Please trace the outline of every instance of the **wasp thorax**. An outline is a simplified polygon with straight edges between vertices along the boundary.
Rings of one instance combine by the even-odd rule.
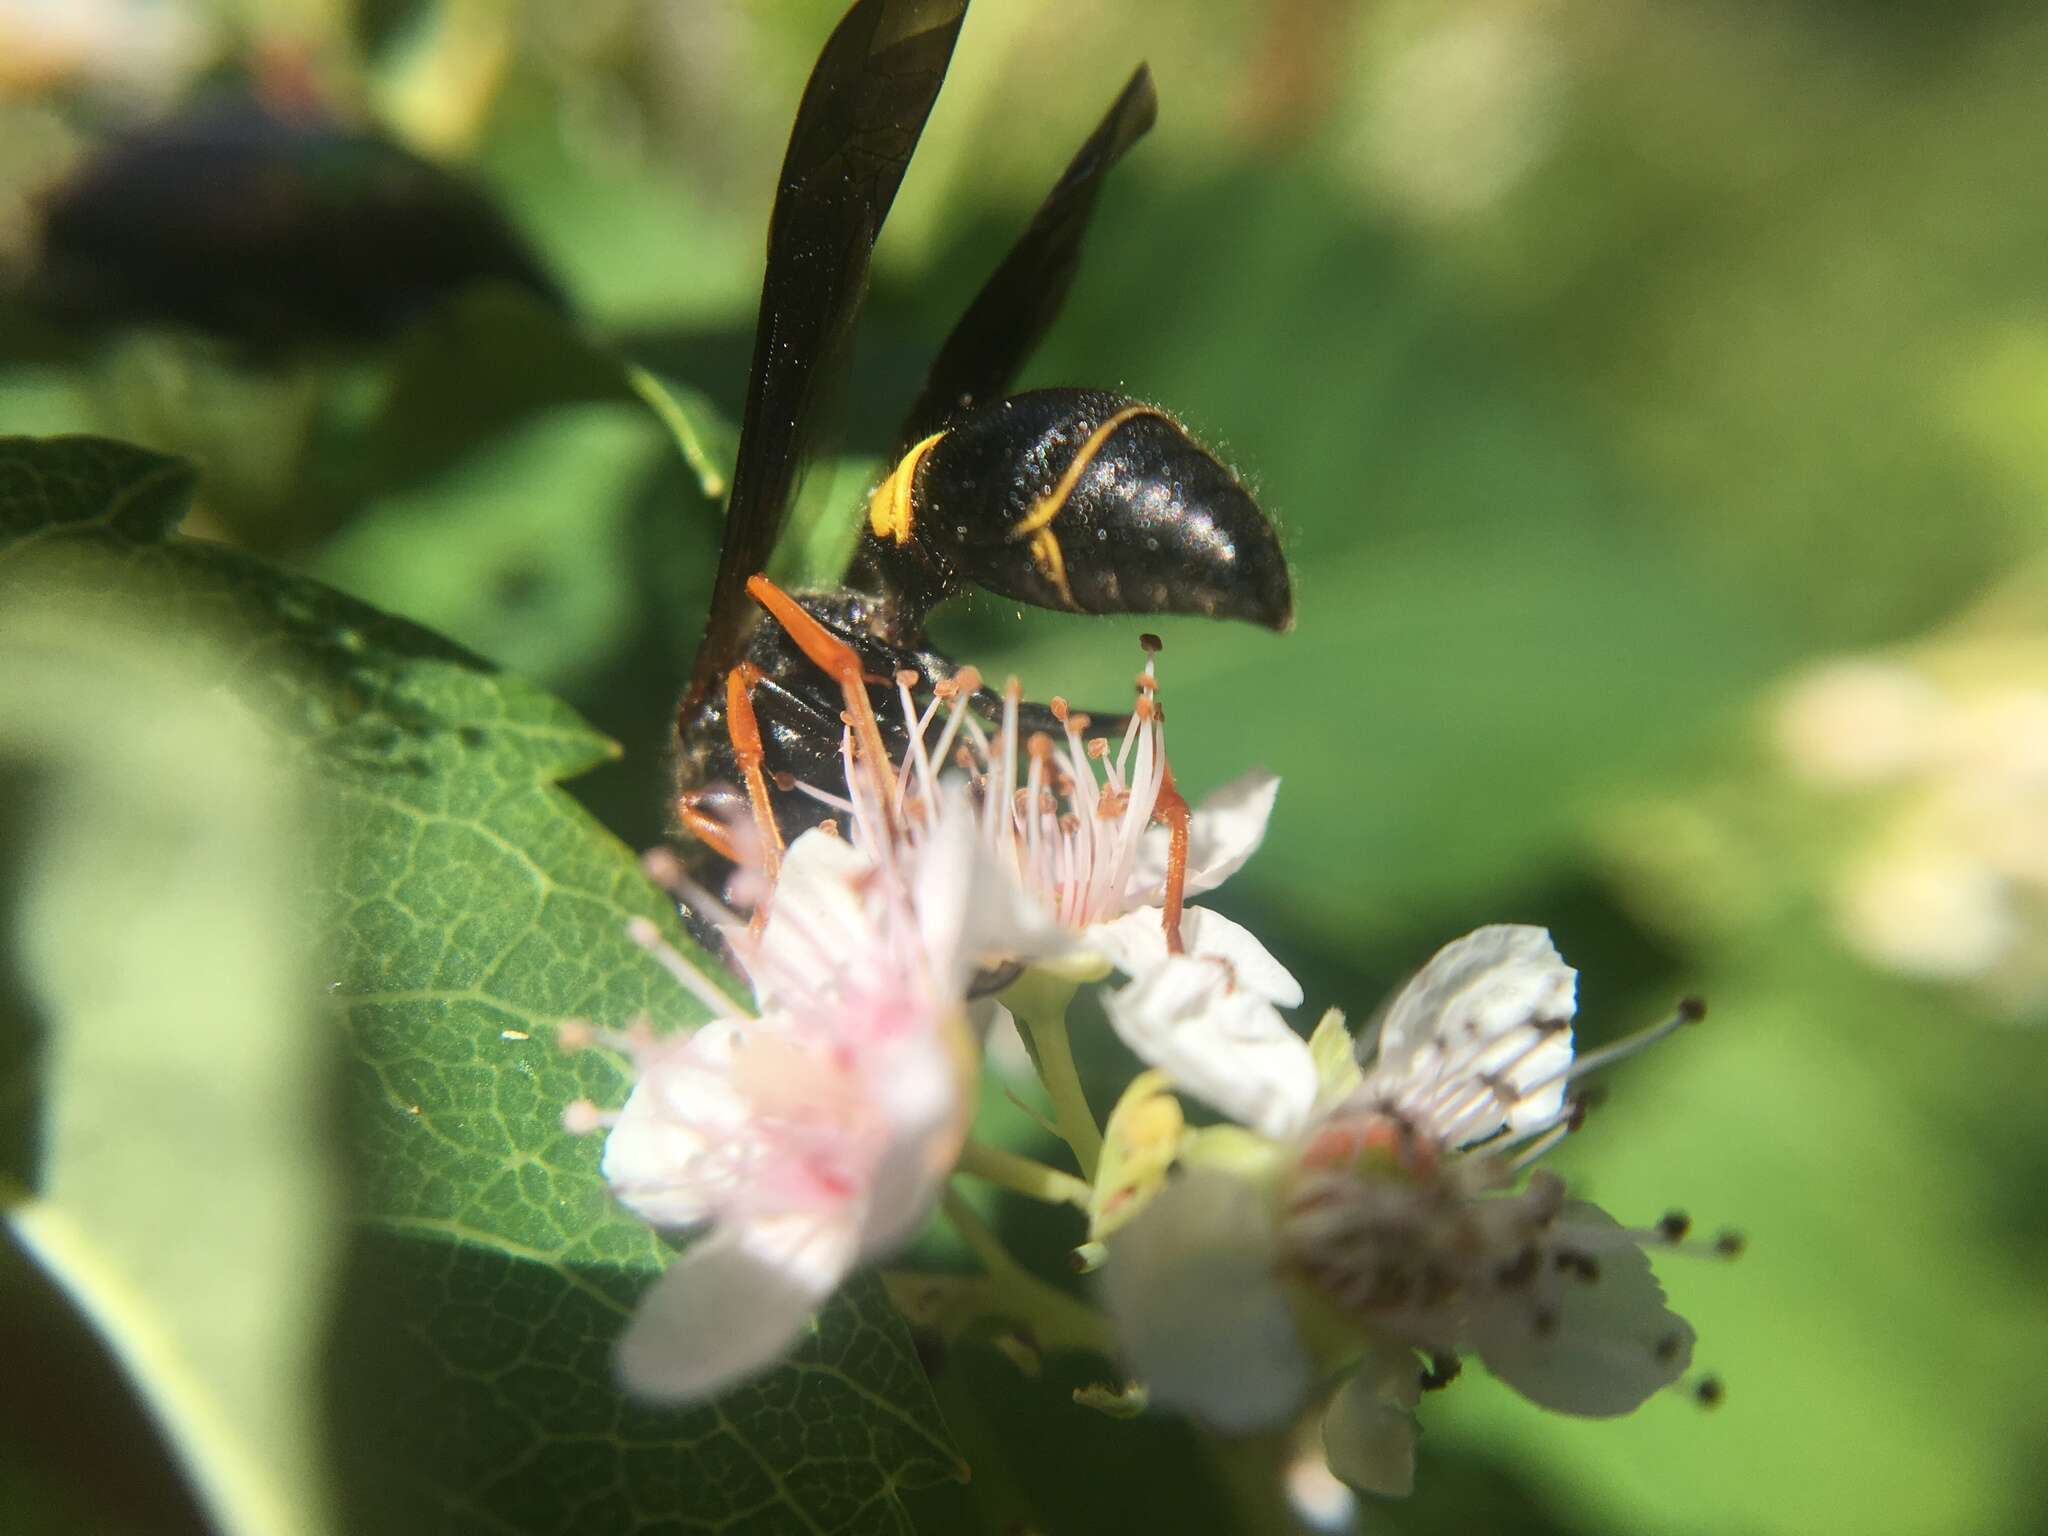
[[[977,409],[913,451],[916,460],[887,526],[897,540],[912,539],[954,576],[1024,602],[1071,611],[1184,613],[1247,620],[1281,630],[1292,624],[1291,595],[1286,565],[1270,520],[1232,473],[1164,412],[1127,397],[1099,391],[1050,389],[1020,394]]]

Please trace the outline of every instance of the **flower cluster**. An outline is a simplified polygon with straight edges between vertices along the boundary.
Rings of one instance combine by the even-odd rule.
[[[1384,1010],[1368,1065],[1334,1012],[1305,1040],[1280,1012],[1303,1001],[1299,984],[1248,930],[1188,901],[1240,869],[1261,842],[1279,784],[1254,771],[1192,809],[1173,785],[1151,640],[1129,719],[1110,736],[1055,698],[1051,730],[1027,732],[1015,681],[984,716],[979,676],[895,677],[886,735],[857,656],[778,589],[756,577],[754,595],[844,694],[843,783],[801,786],[830,816],[784,848],[768,792],[743,668],[728,691],[728,717],[750,814],[720,826],[704,803],[685,819],[739,861],[743,918],[688,882],[672,856],[650,855],[649,870],[722,934],[753,989],[743,1010],[645,922],[634,934],[715,1017],[687,1036],[564,1026],[567,1046],[607,1045],[631,1058],[638,1078],[622,1110],[571,1105],[572,1130],[608,1130],[602,1168],[618,1199],[657,1228],[703,1231],[651,1291],[622,1341],[622,1375],[635,1390],[672,1399],[703,1398],[773,1363],[847,1272],[902,1247],[958,1169],[1087,1213],[1083,1263],[1098,1268],[1112,1344],[1145,1391],[1096,1390],[1097,1405],[1121,1412],[1144,1397],[1232,1432],[1284,1423],[1321,1405],[1331,1469],[1353,1487],[1404,1492],[1412,1466],[1412,1407],[1468,1353],[1539,1405],[1584,1415],[1625,1413],[1688,1369],[1693,1334],[1665,1305],[1645,1251],[1682,1241],[1681,1221],[1628,1230],[1528,1165],[1578,1123],[1573,1081],[1696,1015],[1691,1009],[1638,1039],[1574,1058],[1575,974],[1536,927],[1486,927],[1444,948]],[[989,991],[1017,1005],[1080,1177],[968,1140]],[[1122,975],[1102,1004],[1111,1027],[1147,1065],[1099,1131],[1067,1049],[1063,1003],[1074,985]],[[1177,1093],[1203,1099],[1229,1122],[1190,1130]]]
[[[1781,753],[1802,780],[1830,794],[1857,798],[1867,810],[1866,831],[1831,877],[1834,925],[1847,945],[1873,965],[1910,976],[1970,986],[2012,1017],[2035,1018],[2048,998],[2048,924],[2041,915],[2048,888],[2048,662],[2037,634],[1975,638],[1926,647],[1897,657],[1841,659],[1809,669],[1785,691],[1774,723]]]
[[[1200,1131],[1180,1140],[1181,1176],[1160,1190],[1113,1240],[1104,1288],[1126,1349],[1156,1402],[1190,1412],[1225,1430],[1252,1429],[1290,1419],[1325,1379],[1349,1375],[1324,1412],[1325,1445],[1333,1471],[1356,1488],[1405,1494],[1412,1476],[1414,1407],[1424,1386],[1446,1384],[1467,1353],[1540,1407],[1592,1417],[1626,1413],[1687,1370],[1694,1335],[1666,1306],[1644,1249],[1681,1243],[1686,1223],[1675,1215],[1651,1230],[1626,1230],[1594,1205],[1568,1200],[1556,1175],[1523,1172],[1575,1124],[1569,1083],[1700,1015],[1689,1003],[1656,1029],[1574,1061],[1575,978],[1541,928],[1497,924],[1446,945],[1387,1006],[1368,1067],[1334,1011],[1298,1049],[1300,1065],[1318,1084],[1313,1107],[1279,1139]]]

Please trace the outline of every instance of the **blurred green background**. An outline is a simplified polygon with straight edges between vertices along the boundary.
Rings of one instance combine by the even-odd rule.
[[[1438,944],[1483,921],[1544,923],[1582,973],[1584,1037],[1621,1034],[1689,991],[1711,1000],[1709,1023],[1629,1068],[1559,1162],[1595,1199],[1638,1221],[1676,1205],[1750,1235],[1741,1263],[1662,1266],[1729,1397],[1710,1414],[1676,1392],[1617,1424],[1547,1418],[1476,1373],[1428,1402],[1416,1496],[1366,1511],[1367,1528],[1412,1531],[1983,1533],[2034,1528],[2045,1486],[2048,1106],[2042,863],[2008,856],[2048,826],[2048,753],[2017,739],[2048,673],[2048,207],[2039,176],[2048,21],[2021,3],[1426,0],[987,0],[975,9],[882,246],[845,417],[842,516],[945,329],[1138,59],[1156,72],[1162,121],[1111,182],[1070,307],[1025,382],[1112,386],[1168,405],[1236,465],[1280,524],[1295,569],[1298,627],[1284,638],[1187,622],[1072,620],[969,599],[939,626],[954,655],[1107,709],[1126,694],[1140,627],[1161,628],[1177,777],[1192,794],[1262,762],[1285,779],[1267,849],[1219,900],[1298,970],[1311,1001],[1360,1015]],[[188,531],[233,540],[433,627],[558,691],[629,750],[573,788],[629,842],[663,832],[664,736],[709,588],[718,511],[650,413],[579,378],[576,342],[556,322],[474,298],[429,316],[385,346],[256,358],[186,335],[87,336],[13,303],[0,310],[0,433],[104,432],[196,458],[206,478]],[[33,262],[37,193],[101,135],[232,75],[365,114],[491,189],[597,334],[738,418],[769,192],[790,110],[837,1],[607,0],[0,4],[0,272]],[[918,1506],[930,1530],[1233,1529],[1227,1469],[1169,1425],[1110,1425],[988,1352],[960,1351],[938,1381],[976,1482]],[[1907,721],[1909,771],[1832,775],[1799,755],[1798,683],[1851,656],[1948,701]],[[1857,939],[1857,881],[1913,824],[1912,844],[1951,884],[1878,916],[1950,958]],[[171,1528],[162,1506],[124,1480],[103,1495],[138,1530]],[[1957,746],[1957,709],[1988,694],[2018,705]],[[1855,699],[1811,729],[1856,737],[1879,718]]]

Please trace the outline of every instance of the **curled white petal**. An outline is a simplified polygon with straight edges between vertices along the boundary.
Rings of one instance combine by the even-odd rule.
[[[1276,801],[1280,780],[1265,769],[1252,769],[1218,788],[1195,806],[1191,818],[1186,894],[1192,896],[1214,888],[1241,869],[1261,844]],[[1126,887],[1127,900],[1156,903],[1160,900],[1168,863],[1169,837],[1166,827],[1154,827],[1145,834]]]
[[[1300,984],[1251,931],[1222,914],[1207,909],[1190,907],[1183,912],[1181,932],[1185,954],[1220,961],[1229,967],[1237,987],[1281,1007],[1298,1007],[1304,999]],[[1161,966],[1169,956],[1161,914],[1158,908],[1142,908],[1088,928],[1081,937],[1081,945],[1096,950],[1127,976],[1141,976]]]
[[[1555,1120],[1561,1111],[1573,1049],[1569,1023],[1576,1010],[1576,972],[1562,960],[1544,928],[1505,924],[1481,928],[1443,947],[1393,1000],[1381,1026],[1374,1076],[1399,1091],[1477,1080],[1483,1075],[1499,1076],[1504,1092],[1487,1100],[1492,1111],[1461,1115],[1455,1142],[1478,1140],[1505,1125],[1516,1133]]]
[[[1283,1422],[1296,1411],[1310,1387],[1313,1372],[1276,1274],[1272,1230],[1260,1187],[1212,1168],[1192,1168],[1161,1191],[1113,1240],[1100,1283],[1124,1353],[1155,1404],[1190,1414],[1223,1431],[1246,1431]]]
[[[681,1253],[644,1296],[620,1342],[616,1365],[624,1386],[643,1397],[676,1402],[706,1399],[778,1363],[812,1315],[844,1277],[855,1256],[858,1240],[849,1224],[804,1215],[765,1219],[721,1228]]]
[[[1318,1074],[1309,1048],[1265,998],[1233,985],[1229,969],[1215,960],[1173,955],[1103,1000],[1112,1028],[1141,1059],[1166,1071],[1176,1084],[1245,1125],[1275,1139],[1294,1135],[1304,1126],[1317,1098]]]
[[[1645,1252],[1631,1242],[1615,1240],[1620,1232],[1612,1218],[1591,1204],[1567,1204],[1558,1229],[1586,1228],[1598,1255],[1597,1278],[1565,1277],[1546,1293],[1540,1322],[1532,1312],[1529,1298],[1515,1291],[1497,1292],[1471,1314],[1467,1342],[1494,1375],[1540,1406],[1567,1414],[1604,1418],[1629,1413],[1656,1391],[1678,1379],[1689,1366],[1694,1336],[1689,1324],[1669,1310]]]

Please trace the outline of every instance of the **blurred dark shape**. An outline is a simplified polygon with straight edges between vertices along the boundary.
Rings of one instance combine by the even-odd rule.
[[[312,114],[287,116],[238,98],[215,100],[117,139],[92,156],[45,198],[41,251],[28,296],[52,317],[95,328],[155,322],[201,330],[241,344],[261,357],[321,343],[378,343],[457,290],[485,282],[515,284],[560,309],[566,302],[539,260],[483,190],[376,132]]]

